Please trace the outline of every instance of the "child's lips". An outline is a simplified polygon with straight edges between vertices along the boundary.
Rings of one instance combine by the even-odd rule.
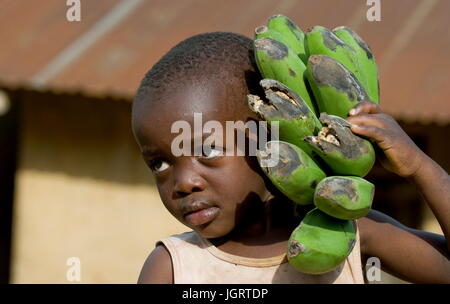
[[[210,222],[215,219],[218,215],[220,211],[218,207],[210,207],[198,210],[185,214],[184,217],[188,223],[194,226],[198,226]]]

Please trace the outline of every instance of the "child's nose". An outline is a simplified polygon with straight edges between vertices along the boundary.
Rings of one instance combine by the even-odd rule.
[[[195,171],[191,166],[187,168],[181,168],[177,169],[175,173],[175,177],[174,192],[178,195],[185,195],[190,193],[195,192],[203,191],[206,183],[205,180],[201,177],[199,173]]]

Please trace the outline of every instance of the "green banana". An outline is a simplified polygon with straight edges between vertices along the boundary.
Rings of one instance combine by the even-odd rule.
[[[375,153],[372,144],[368,141],[354,134],[350,129],[350,123],[343,119],[337,116],[321,113],[319,120],[324,126],[317,136],[306,136],[304,139],[324,162],[330,167],[334,174],[341,175],[350,175],[362,177],[368,173],[374,164],[375,160]]]
[[[306,76],[309,82],[315,97],[316,103],[320,112],[324,112],[346,118],[350,109],[360,102],[369,99],[363,87],[351,72],[340,63],[331,57],[324,55],[312,55],[308,61]]]
[[[299,57],[286,45],[272,38],[262,38],[254,40],[255,57],[258,68],[264,78],[274,79],[282,83],[298,94],[306,103],[311,110],[317,115],[316,109],[307,89],[304,78],[306,67]]]
[[[371,207],[375,189],[374,185],[363,178],[352,176],[332,176],[324,179],[317,185],[314,197],[314,203],[317,208],[329,215],[336,218],[344,220],[353,220],[367,215]]]
[[[322,26],[314,26],[305,33],[305,42],[308,58],[313,55],[326,55],[336,60],[356,76],[356,77],[365,89],[367,88],[367,80],[361,69],[358,59],[356,51],[338,37],[330,30]]]
[[[351,29],[345,26],[341,26],[333,29],[333,33],[355,50],[356,52],[362,73],[366,76],[367,84],[367,91],[371,101],[379,104],[380,88],[379,86],[378,69],[375,59],[371,49],[367,43],[355,32]]]
[[[270,123],[274,121],[278,122],[279,132],[279,139],[296,145],[304,150],[308,155],[312,156],[312,148],[303,139],[307,136],[313,135],[320,131],[322,127],[321,123],[300,96],[278,81],[271,79],[264,79],[259,82],[265,93],[265,99],[255,95],[247,95],[248,103],[251,110],[264,120]]]
[[[277,31],[273,29],[271,29],[265,25],[263,25],[255,28],[254,33],[254,40],[256,40],[262,38],[271,38],[280,42],[292,49],[293,53],[294,51],[294,47],[291,43],[287,38]]]
[[[305,49],[304,40],[305,36],[303,32],[294,22],[284,15],[278,14],[279,15],[274,15],[269,18],[267,24],[268,28],[276,31],[280,33],[288,42],[295,52],[306,65],[307,57]]]
[[[288,242],[287,251],[288,262],[296,269],[301,272],[311,274],[320,274],[332,271],[342,264],[353,249],[356,239],[356,226],[354,222],[349,220],[342,220],[331,217],[316,208],[307,213],[307,214],[296,229],[292,233]]]
[[[256,154],[259,164],[264,172],[278,189],[291,200],[296,203],[302,205],[312,204],[316,186],[320,181],[326,177],[325,173],[318,166],[305,152],[296,146],[286,142],[280,141],[269,141],[264,150],[258,150]],[[276,159],[276,163],[266,166],[262,163],[271,159]]]

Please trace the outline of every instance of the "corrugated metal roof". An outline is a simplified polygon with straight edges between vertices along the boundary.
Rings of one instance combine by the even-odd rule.
[[[233,31],[252,37],[254,27],[265,23],[269,16],[278,13],[286,14],[304,29],[314,25],[323,25],[331,28],[341,25],[348,25],[357,31],[372,47],[380,67],[382,106],[385,111],[400,119],[450,123],[450,103],[446,100],[450,94],[450,82],[446,74],[450,69],[450,30],[450,1],[440,0],[409,0],[381,1],[381,22],[370,22],[366,19],[367,1],[355,0],[279,0],[226,1],[210,0],[151,1],[139,0],[81,0],[81,22],[67,22],[66,17],[66,1],[56,0],[27,1],[23,0],[1,0],[0,8],[0,85],[6,87],[28,87],[42,85],[42,89],[61,91],[76,91],[95,96],[111,95],[128,98],[132,97],[143,75],[163,54],[179,41],[197,33],[215,31]]]

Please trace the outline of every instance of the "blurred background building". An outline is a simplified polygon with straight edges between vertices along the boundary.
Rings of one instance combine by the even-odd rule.
[[[70,283],[66,276],[69,267],[66,263],[70,257],[78,257],[81,263],[81,283],[135,283],[142,265],[157,239],[188,230],[172,218],[162,205],[151,175],[144,163],[132,136],[130,125],[131,101],[142,77],[155,62],[176,43],[194,34],[213,31],[232,31],[252,37],[254,28],[265,23],[269,16],[279,13],[285,14],[304,29],[314,25],[322,25],[332,28],[345,24],[357,31],[372,47],[380,68],[382,109],[395,117],[418,145],[448,172],[450,167],[450,102],[450,83],[447,74],[450,69],[450,17],[450,0],[381,0],[381,22],[369,22],[365,16],[369,7],[364,0],[258,0],[249,1],[183,0],[176,1],[106,0],[81,0],[81,22],[68,22],[65,16],[69,7],[64,0],[0,0],[0,283]],[[367,178],[376,184],[374,208],[387,213],[407,225],[429,231],[442,233],[433,215],[412,185],[377,165]]]

